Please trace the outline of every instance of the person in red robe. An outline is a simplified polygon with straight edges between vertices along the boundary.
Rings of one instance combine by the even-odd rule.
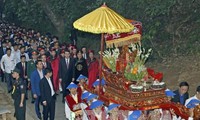
[[[87,59],[88,71],[88,87],[91,88],[92,88],[92,84],[95,82],[99,75],[99,64],[98,60],[94,57],[94,51],[93,50],[89,50],[88,52],[89,54],[89,58]]]
[[[77,58],[77,47],[76,46],[72,46],[71,50],[72,48],[72,53],[71,54],[72,58]]]
[[[71,82],[67,88],[68,90],[69,88],[70,94],[68,94],[65,98],[65,112],[66,118],[70,120],[72,119],[81,118],[82,116],[82,112],[84,108],[83,107],[81,98],[82,94],[78,92],[77,91],[78,86],[75,83]]]
[[[136,120],[140,119],[141,115],[142,115],[142,111],[140,110],[136,110],[134,111],[130,111],[128,115],[128,120]]]
[[[83,112],[83,116],[84,120],[90,120],[88,116],[89,113],[90,115],[91,111],[90,106],[92,103],[92,102],[97,100],[98,96],[95,94],[89,93],[89,95],[86,91],[87,96],[85,95],[82,97],[84,98],[82,102],[85,104],[85,108]],[[84,94],[83,92],[82,96]]]
[[[87,78],[87,77],[81,74],[80,75],[77,79],[76,81],[78,82],[78,86],[77,91],[82,93],[85,89],[83,88],[85,87],[83,87],[86,82]]]
[[[108,116],[107,120],[124,120],[124,118],[122,114],[120,114],[119,109],[120,105],[119,104],[111,103],[110,103],[108,107],[107,114],[108,112]]]
[[[84,90],[81,97],[83,103],[87,104],[87,99],[90,93],[86,90]]]
[[[59,89],[59,77],[58,73],[59,69],[59,62],[60,60],[56,52],[56,49],[51,49],[51,54],[50,61],[52,69],[53,77],[53,83],[56,93]]]
[[[102,94],[106,93],[105,92],[106,83],[104,79],[102,77],[101,84],[101,90],[100,87],[100,80],[98,79],[93,83],[94,91],[95,93],[100,94],[98,93]],[[99,92],[99,90],[100,90],[100,91]]]
[[[105,120],[106,118],[106,112],[103,105],[105,103],[99,100],[96,100],[92,102],[90,106],[90,110],[88,110],[86,111],[88,116],[88,119],[91,120]]]
[[[90,93],[89,94],[87,98],[87,103],[86,103],[88,106],[89,107],[93,101],[98,99],[98,95]]]

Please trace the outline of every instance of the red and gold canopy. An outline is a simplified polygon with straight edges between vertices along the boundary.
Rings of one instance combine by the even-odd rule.
[[[119,33],[109,34],[105,34],[106,46],[106,47],[110,48],[114,47],[112,46],[118,47],[131,44],[131,43],[135,43],[141,40],[142,28],[142,24],[141,22],[127,19],[127,21],[131,23],[134,27],[134,28],[131,32],[125,33]]]

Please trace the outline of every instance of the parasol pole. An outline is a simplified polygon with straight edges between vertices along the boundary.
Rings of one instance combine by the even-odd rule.
[[[101,46],[100,50],[101,48],[100,54],[100,58],[99,71],[99,75],[100,83],[98,93],[100,97],[101,84],[102,78],[102,70],[103,58],[102,53],[103,55],[104,45],[104,33],[102,33],[101,36]]]

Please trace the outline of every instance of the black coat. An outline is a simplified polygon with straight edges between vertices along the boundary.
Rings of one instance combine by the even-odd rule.
[[[2,57],[4,54],[6,54],[6,52],[4,53],[3,47],[0,47],[0,61]]]
[[[27,76],[27,62],[25,62],[25,71],[24,70],[21,62],[20,62],[16,64],[16,68],[20,70],[20,76],[24,81],[25,77],[24,79],[24,74],[23,73],[25,72],[25,76]]]
[[[172,102],[179,103],[180,103],[180,97],[179,90],[175,90],[174,92],[176,95],[172,98]],[[184,100],[184,104],[183,104],[184,106],[185,102],[189,97],[189,95],[187,91],[183,96]]]
[[[43,66],[44,69],[49,68],[47,69],[52,69],[51,64],[50,62],[46,62],[46,66],[47,67]]]
[[[69,62],[69,66],[67,70],[67,66],[65,58],[63,58],[60,60],[59,67],[59,78],[63,79],[62,80],[62,82],[64,82],[67,87],[72,81],[72,78],[74,78],[74,59],[72,58],[70,58]]]
[[[51,103],[52,94],[51,93],[51,89],[49,84],[46,78],[47,77],[43,77],[40,81],[39,85],[40,83],[40,88],[41,102],[46,101],[47,101],[47,105],[49,103]],[[53,85],[54,92],[55,92],[54,86]],[[52,86],[53,84],[53,83],[51,80]],[[55,97],[55,94],[52,96]]]
[[[75,66],[75,81],[79,76],[81,74],[87,77],[88,77],[88,69],[86,61],[84,58],[81,58],[80,61],[77,57],[76,59]]]

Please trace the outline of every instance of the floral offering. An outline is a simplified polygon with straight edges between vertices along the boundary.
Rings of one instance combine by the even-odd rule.
[[[132,44],[128,47],[130,47],[129,51],[130,55],[131,53],[136,53],[136,57],[133,59],[131,59],[131,55],[129,58],[130,58],[125,70],[125,74],[124,72],[125,77],[129,80],[134,81],[146,80],[148,76],[147,68],[145,67],[145,63],[149,56],[152,50],[153,49],[148,49],[148,51],[147,51],[138,44]]]
[[[111,72],[116,72],[116,62],[120,53],[118,48],[116,48],[107,50],[104,51],[102,57],[103,55],[103,60],[107,67],[113,71]]]

